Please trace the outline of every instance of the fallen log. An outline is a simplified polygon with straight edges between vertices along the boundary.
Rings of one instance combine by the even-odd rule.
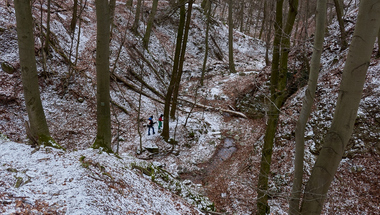
[[[208,109],[207,110],[219,111],[232,114],[235,115],[245,118],[249,118],[246,115],[240,112],[226,109],[213,107],[211,106],[204,105],[202,104],[196,103],[182,99],[178,99],[184,102],[186,102],[196,106],[196,107]]]

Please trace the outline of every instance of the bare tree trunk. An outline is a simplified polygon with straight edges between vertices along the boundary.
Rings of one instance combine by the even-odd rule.
[[[204,84],[204,78],[206,70],[207,61],[209,48],[209,35],[210,21],[211,9],[211,5],[212,5],[210,0],[207,0],[207,4],[209,5],[205,7],[210,8],[207,12],[206,24],[205,47],[205,54],[202,68],[202,72],[201,76],[200,85],[203,86]]]
[[[287,92],[286,93],[286,88],[288,68],[288,57],[290,50],[290,41],[292,33],[292,31],[298,11],[298,0],[289,0],[289,10],[286,24],[285,25],[284,32],[284,36],[282,37],[281,44],[280,70],[278,85],[278,89],[277,90],[279,93],[278,99],[284,100],[286,96]]]
[[[339,1],[341,0],[334,0],[337,16],[338,21],[341,34],[341,50],[343,50],[347,48],[348,44],[346,40],[346,33],[344,25],[343,16],[342,11],[343,11]]]
[[[96,64],[97,86],[97,134],[96,139],[92,147],[95,148],[100,148],[105,151],[112,153],[111,140],[111,130],[110,107],[110,82],[109,59],[109,46],[110,36],[109,9],[108,0],[95,0],[96,7],[97,27],[97,35]]]
[[[270,209],[268,203],[268,197],[267,193],[268,187],[268,174],[270,170],[270,161],[272,153],[273,143],[273,138],[275,134],[275,127],[277,124],[277,120],[275,120],[279,118],[274,116],[278,113],[277,108],[273,103],[276,99],[276,88],[278,80],[280,52],[280,47],[282,36],[282,26],[283,8],[283,4],[284,0],[277,0],[276,7],[276,19],[274,24],[275,32],[275,36],[273,46],[273,55],[270,81],[271,97],[271,103],[266,131],[264,139],[264,145],[262,151],[262,156],[261,160],[257,191],[257,214],[262,215],[269,213]]]
[[[243,32],[244,28],[243,29],[244,25],[244,12],[245,4],[244,0],[242,0],[241,4],[240,13],[240,32]]]
[[[267,19],[267,1],[264,1],[263,16],[262,23],[259,35],[259,39],[261,39],[263,31],[264,31],[266,19]]]
[[[110,22],[110,34],[111,36],[109,37],[112,37],[112,35],[114,24],[113,24],[115,12],[116,2],[116,0],[109,0],[109,13],[110,19],[109,24]]]
[[[144,86],[142,82],[141,83],[139,96],[139,100],[137,120],[139,140],[139,149],[137,154],[141,154],[143,152],[142,139],[142,135],[140,123],[141,123],[140,118],[141,120],[141,104],[142,98],[143,86]],[[143,69],[141,69],[140,72],[140,77],[143,78]],[[145,54],[145,50],[143,50],[144,52]]]
[[[185,27],[184,32],[184,36],[181,49],[181,53],[179,62],[179,66],[178,71],[177,80],[174,87],[172,104],[171,111],[171,118],[173,119],[175,118],[175,114],[177,107],[178,98],[179,92],[179,87],[181,80],[181,79],[183,72],[183,65],[185,60],[186,50],[188,38],[188,34],[190,27],[192,8],[193,0],[190,0],[188,4],[188,9]]]
[[[39,144],[42,144],[46,146],[51,146],[57,148],[63,148],[55,142],[50,135],[41,101],[39,89],[36,63],[34,47],[33,20],[31,10],[30,0],[14,0],[17,26],[17,33],[21,71],[23,86],[26,107],[29,119],[31,135],[37,139]]]
[[[132,32],[135,32],[133,33],[138,34],[138,28],[140,20],[140,16],[141,8],[142,0],[137,0],[137,4],[135,17],[134,22],[132,28]]]
[[[204,14],[208,14],[208,11],[211,10],[211,6],[210,2],[209,4],[210,0],[202,0],[201,7],[203,8],[204,12]]]
[[[270,65],[269,56],[270,43],[271,39],[272,33],[273,20],[271,14],[269,17],[268,23],[269,27],[269,31],[266,34],[266,43],[265,48],[266,46],[265,58],[266,66],[268,66]],[[271,2],[269,8],[271,12],[274,8],[274,4]]]
[[[308,84],[303,100],[303,104],[296,127],[295,136],[296,141],[295,158],[294,164],[295,168],[292,191],[291,196],[289,203],[289,215],[296,215],[300,213],[300,198],[302,191],[303,166],[304,154],[304,136],[306,124],[309,117],[314,100],[317,83],[318,76],[320,68],[320,61],[321,55],[323,48],[323,44],[326,20],[326,4],[327,0],[319,0],[317,4],[316,19],[316,30],[314,40],[314,49],[311,61],[311,67]]]
[[[78,30],[77,42],[76,46],[76,50],[74,66],[78,65],[77,64],[77,63],[79,56],[78,57],[79,53],[79,49],[81,34],[81,27],[82,21],[81,16],[86,6],[87,0],[85,0],[85,2],[83,5],[83,0],[80,0],[80,11],[79,15]]]
[[[174,90],[175,82],[177,79],[180,54],[181,54],[181,50],[183,34],[184,27],[185,23],[186,13],[185,5],[180,6],[180,21],[179,25],[178,30],[176,45],[174,60],[173,69],[171,80],[168,87],[167,93],[165,99],[164,116],[166,120],[164,120],[162,133],[161,134],[164,140],[168,142],[169,136],[169,122],[170,106],[172,98],[172,95]]]
[[[40,8],[41,6],[40,15],[40,34],[41,48],[42,50],[40,54],[41,54],[42,62],[43,72],[46,73],[47,71],[46,54],[44,50],[44,41],[45,37],[44,39],[43,27],[43,0],[40,0]]]
[[[152,8],[147,25],[146,31],[143,40],[143,45],[145,49],[148,49],[148,47],[151,31],[153,24],[155,16],[157,10],[158,0],[153,0]]]
[[[247,19],[245,23],[246,27],[245,25],[245,31],[244,29],[245,34],[250,35],[251,35],[250,32],[253,16],[253,8],[254,10],[253,6],[254,2],[253,1],[249,1],[249,9],[247,15]]]
[[[264,214],[269,213],[270,209],[268,203],[268,196],[267,192],[268,186],[268,180],[272,156],[274,139],[277,127],[280,110],[286,98],[287,94],[286,86],[287,82],[287,70],[288,54],[290,50],[290,38],[298,10],[298,0],[289,0],[289,10],[286,24],[283,30],[283,35],[281,41],[281,54],[279,67],[280,71],[277,76],[271,77],[271,85],[274,84],[271,88],[271,96],[272,104],[270,108],[268,123],[264,139],[264,145],[262,151],[262,157],[260,165],[260,172],[258,186],[258,195],[257,206],[258,214]],[[276,9],[276,22],[280,23],[280,19],[277,16],[281,14],[280,9],[282,12],[282,4],[278,1],[279,6]],[[272,80],[272,78],[277,78],[277,80]],[[273,67],[271,71],[275,71]]]
[[[78,0],[74,0],[73,12],[72,17],[70,28],[70,32],[73,34],[74,33],[77,20],[77,12]]]
[[[49,49],[50,33],[50,17],[51,9],[50,11],[51,5],[51,0],[48,0],[47,5],[48,9],[47,7],[47,28],[46,26],[47,30],[46,35],[45,46],[44,50],[46,54],[47,57],[49,54]]]
[[[343,70],[342,79],[338,96],[337,104],[331,126],[323,141],[324,143],[313,169],[305,190],[301,210],[301,214],[320,214],[323,208],[324,202],[331,183],[333,179],[353,130],[355,121],[357,116],[357,112],[361,98],[366,75],[375,40],[380,26],[380,4],[378,0],[362,0],[360,3],[357,21],[354,33],[347,57],[347,61]]]
[[[236,73],[234,62],[233,51],[233,19],[232,14],[233,4],[233,0],[229,0],[228,16],[228,20],[229,30],[228,29],[229,34],[228,38],[229,50],[229,67],[230,73]]]

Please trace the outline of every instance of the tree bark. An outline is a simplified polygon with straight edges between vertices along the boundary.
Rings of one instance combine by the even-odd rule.
[[[115,12],[116,4],[116,0],[109,0],[109,12],[110,22],[109,20],[110,26],[110,37],[111,37],[113,30],[114,24],[113,26]]]
[[[265,22],[267,18],[267,1],[264,1],[263,12],[263,16],[262,23],[259,35],[259,39],[263,38],[262,37],[262,34],[264,30],[265,24]]]
[[[324,34],[325,30],[326,18],[326,6],[327,0],[319,0],[317,4],[316,19],[316,28],[314,40],[314,47],[311,62],[311,67],[308,84],[303,100],[303,104],[296,127],[295,134],[296,145],[295,154],[295,159],[294,163],[295,167],[292,191],[291,196],[289,203],[289,215],[295,215],[300,213],[300,198],[302,190],[303,167],[304,153],[304,136],[306,124],[311,112],[311,109],[314,101],[316,88],[317,86],[317,81],[320,68],[320,60],[323,48]]]
[[[38,144],[42,144],[46,146],[51,146],[57,148],[63,148],[55,142],[50,135],[41,101],[39,89],[36,63],[34,45],[33,22],[30,1],[28,0],[14,0],[16,14],[17,32],[21,70],[22,80],[26,107],[29,119],[31,134],[38,140]]]
[[[273,46],[273,52],[271,74],[270,81],[271,83],[270,88],[271,94],[271,105],[268,118],[268,122],[264,139],[264,145],[263,145],[259,176],[257,188],[257,214],[266,214],[270,212],[270,209],[268,203],[268,197],[267,193],[268,187],[268,174],[270,170],[271,157],[272,153],[273,144],[277,122],[278,117],[274,116],[278,114],[277,107],[272,104],[272,102],[276,102],[276,88],[278,80],[280,52],[280,47],[282,36],[282,27],[283,5],[284,0],[277,0],[276,7],[276,20],[274,24],[275,32],[275,36]]]
[[[143,45],[145,49],[148,49],[148,47],[151,31],[153,24],[155,16],[157,10],[158,0],[153,0],[153,2],[151,12],[149,16],[149,20],[148,21],[146,31],[143,40]]]
[[[134,22],[132,28],[132,32],[135,32],[133,33],[138,34],[138,28],[140,20],[140,16],[141,8],[142,0],[137,0],[137,4],[135,17]]]
[[[171,78],[165,99],[164,116],[166,120],[164,120],[162,133],[161,134],[164,140],[168,142],[169,136],[169,122],[170,106],[172,98],[173,90],[174,92],[175,81],[177,80],[178,70],[179,61],[181,50],[182,40],[185,21],[186,12],[185,5],[180,6],[180,21],[178,29],[178,30],[175,53],[173,66],[173,70]]]
[[[245,4],[244,0],[242,0],[241,4],[240,13],[240,32],[243,32],[244,30],[244,14]]]
[[[287,70],[288,54],[290,50],[290,37],[298,10],[298,0],[289,0],[289,10],[286,24],[283,30],[283,35],[281,41],[281,54],[279,67],[280,71],[277,76],[271,77],[271,94],[272,105],[270,107],[268,124],[264,139],[264,145],[262,151],[262,155],[258,187],[258,201],[257,199],[258,214],[265,214],[271,212],[268,203],[268,196],[267,192],[268,186],[268,179],[269,175],[275,134],[277,127],[280,110],[286,98],[287,94],[286,86],[287,82]],[[280,18],[277,16],[281,14],[280,9],[282,12],[282,4],[278,1],[278,7],[276,7],[276,22],[280,24]],[[276,72],[276,68],[272,68],[272,71]],[[272,81],[272,78],[278,79]],[[282,29],[275,29],[282,31]]]
[[[380,2],[377,0],[362,0],[360,3],[357,21],[352,41],[349,50],[346,63],[343,71],[339,94],[333,120],[330,128],[324,139],[324,143],[313,169],[305,190],[301,210],[301,214],[320,214],[323,208],[327,193],[342,158],[343,153],[351,136],[356,118],[368,67],[374,44],[380,25]]]
[[[76,48],[76,52],[75,57],[74,66],[76,66],[78,61],[79,55],[79,50],[81,34],[81,27],[82,21],[81,17],[84,10],[86,6],[87,0],[85,0],[85,2],[83,5],[83,0],[80,0],[80,11],[79,15],[78,30],[77,41]]]
[[[206,8],[209,8],[207,12],[206,19],[206,23],[205,48],[205,54],[202,68],[202,72],[201,76],[200,85],[203,86],[204,84],[204,78],[206,70],[207,61],[209,48],[209,31],[210,25],[211,7],[211,1],[209,0],[207,0],[207,4]]]
[[[348,44],[346,38],[346,33],[343,18],[343,13],[342,15],[343,10],[341,5],[340,4],[339,0],[334,0],[336,12],[337,13],[337,17],[341,34],[341,50],[343,50],[347,48]]]
[[[112,152],[111,141],[111,130],[110,107],[110,82],[109,59],[110,22],[108,0],[95,0],[96,7],[97,27],[97,35],[96,64],[97,86],[97,134],[96,139],[92,147],[95,148],[100,148],[107,152]]]
[[[78,0],[74,0],[73,12],[72,17],[71,23],[70,26],[70,32],[73,33],[74,33],[77,20],[77,12]]]
[[[298,0],[289,0],[289,8],[287,20],[284,30],[284,36],[282,37],[281,44],[280,70],[278,85],[276,91],[280,93],[276,99],[280,99],[282,101],[278,103],[280,104],[280,108],[281,107],[287,95],[286,86],[287,82],[288,64],[288,57],[290,50],[290,42],[291,36],[295,21],[298,11]]]
[[[272,33],[273,21],[272,16],[269,16],[268,24],[269,26],[269,30],[266,34],[266,43],[265,48],[266,46],[265,56],[265,60],[266,66],[269,66],[270,64],[269,57],[269,53],[271,37]],[[272,3],[271,2],[269,7],[270,11],[272,11],[274,8],[274,4]]]
[[[185,60],[186,50],[188,38],[188,34],[190,27],[192,8],[193,0],[190,0],[188,4],[188,9],[185,27],[184,30],[184,36],[181,49],[181,56],[180,54],[178,73],[176,79],[173,94],[172,104],[171,109],[171,113],[170,115],[172,119],[174,119],[177,106],[177,101],[179,93],[179,88],[183,71],[183,65]]]
[[[234,62],[233,51],[233,19],[232,14],[233,4],[233,0],[229,0],[228,13],[228,22],[229,28],[228,32],[229,32],[228,36],[229,52],[229,67],[230,73],[236,73]]]
[[[47,57],[49,54],[49,49],[50,33],[50,18],[51,8],[50,10],[51,6],[51,0],[48,0],[47,5],[48,6],[47,13],[47,28],[46,26],[47,30],[46,35],[45,46],[44,50],[46,54]]]

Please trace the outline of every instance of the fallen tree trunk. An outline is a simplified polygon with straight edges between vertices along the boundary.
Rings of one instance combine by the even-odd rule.
[[[136,93],[140,93],[145,96],[153,100],[162,104],[163,104],[163,102],[157,99],[156,99],[144,92],[142,92],[138,89],[136,89],[136,87],[129,83],[127,81],[120,77],[114,74],[111,74],[111,80],[118,81],[122,82],[122,83],[130,89],[136,92]],[[158,95],[159,97],[161,96],[159,95]]]
[[[219,111],[223,112],[228,113],[242,117],[247,119],[248,117],[244,114],[240,112],[226,109],[213,107],[189,101],[182,99],[178,99],[184,102],[186,102],[196,106],[196,107],[208,109],[207,110]]]

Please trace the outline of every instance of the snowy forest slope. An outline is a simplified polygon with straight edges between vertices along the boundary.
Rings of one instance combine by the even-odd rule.
[[[32,210],[50,210],[57,213],[120,214],[165,214],[194,214],[202,212],[182,200],[177,195],[194,204],[188,194],[179,191],[192,187],[194,194],[199,193],[209,197],[218,212],[249,214],[255,211],[257,177],[265,127],[265,98],[268,94],[270,67],[265,66],[265,43],[235,30],[234,35],[235,61],[238,74],[228,74],[228,26],[215,19],[211,28],[210,53],[205,87],[201,88],[198,97],[194,93],[199,80],[204,56],[205,18],[199,5],[194,6],[181,90],[181,99],[206,105],[215,109],[192,107],[191,103],[181,102],[176,122],[170,122],[172,137],[179,143],[174,146],[163,141],[158,135],[148,137],[141,121],[137,119],[139,91],[141,84],[137,77],[143,77],[143,93],[141,111],[142,122],[152,115],[156,118],[163,112],[163,99],[159,96],[165,94],[172,68],[178,18],[177,12],[155,25],[149,45],[149,52],[142,50],[141,37],[144,33],[151,1],[145,1],[143,20],[138,28],[139,36],[130,32],[135,12],[126,8],[124,2],[117,1],[111,47],[111,71],[114,76],[111,84],[113,148],[119,151],[121,159],[89,149],[96,135],[96,79],[95,74],[96,30],[95,6],[93,2],[88,2],[82,13],[81,27],[77,26],[75,33],[70,35],[69,27],[71,19],[71,1],[55,1],[52,5],[53,14],[51,24],[52,40],[51,53],[47,62],[47,71],[43,72],[41,53],[40,6],[36,1],[33,5],[33,14],[35,22],[35,45],[39,74],[41,96],[50,131],[54,139],[67,149],[65,153],[52,149],[42,149],[36,152],[28,146],[11,142],[27,143],[24,122],[27,118],[19,70],[11,75],[0,71],[0,133],[8,137],[1,140],[0,212],[9,213]],[[327,198],[324,214],[376,214],[379,210],[380,128],[379,91],[379,61],[375,57],[376,46],[371,61],[354,133]],[[331,122],[347,50],[339,50],[339,30],[337,22],[333,19],[327,30],[315,104],[307,128],[306,166],[305,175],[309,175],[325,134]],[[274,148],[270,186],[272,213],[285,215],[293,174],[294,129],[301,106],[304,88],[296,86],[294,93],[287,101],[282,109]],[[0,62],[6,62],[19,69],[15,14],[12,3],[8,6],[0,1]],[[311,41],[294,47],[290,55],[290,77],[297,77],[305,67],[301,53],[310,58],[312,51]],[[146,169],[151,165],[161,168],[170,173],[163,177],[157,173],[157,181],[167,177],[178,180],[179,187],[174,187],[174,195],[152,181],[152,174],[145,174],[136,164]],[[356,22],[357,5],[346,8],[346,30],[351,37]],[[141,139],[144,147],[158,147],[159,153],[146,152],[136,155],[140,140],[138,125],[143,132]],[[222,111],[231,107],[246,114],[249,118],[241,118]],[[160,0],[157,17],[163,16],[168,3]],[[198,207],[210,206],[206,198]],[[294,79],[291,84],[298,85]],[[102,200],[104,194],[108,201]]]

